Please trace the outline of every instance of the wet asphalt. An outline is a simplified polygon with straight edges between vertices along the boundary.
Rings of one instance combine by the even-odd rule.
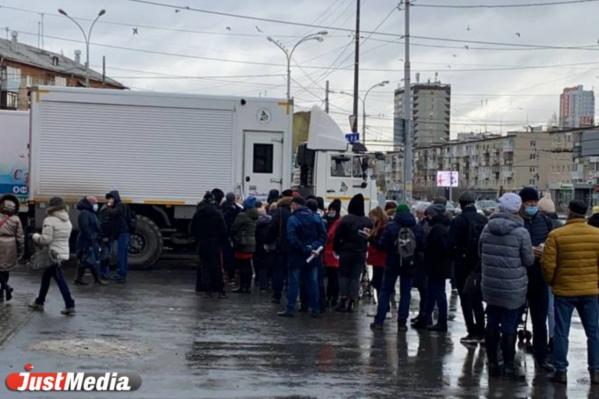
[[[141,389],[131,393],[11,393],[1,384],[0,398],[238,398],[383,398],[387,397],[414,398],[599,398],[599,387],[591,387],[586,369],[586,342],[580,321],[575,318],[571,335],[569,387],[552,385],[545,375],[537,373],[531,356],[521,351],[517,355],[528,373],[525,385],[488,377],[484,347],[466,347],[458,342],[465,332],[457,297],[451,295],[449,334],[410,331],[397,334],[395,317],[387,320],[384,332],[372,332],[369,327],[376,306],[366,301],[352,314],[326,313],[319,319],[313,319],[304,313],[293,319],[276,317],[280,306],[270,304],[270,294],[230,295],[228,299],[207,299],[194,293],[195,272],[187,268],[170,269],[168,264],[160,270],[131,272],[127,285],[71,287],[78,312],[73,318],[60,315],[63,304],[57,288],[52,282],[44,313],[34,313],[26,309],[26,303],[34,299],[40,276],[29,272],[15,272],[11,278],[16,294],[10,305],[0,303],[0,375],[4,378],[9,372],[22,371],[25,363],[32,363],[37,371],[135,371],[142,377]],[[412,314],[418,309],[417,292],[413,291]],[[73,270],[66,270],[71,283]]]

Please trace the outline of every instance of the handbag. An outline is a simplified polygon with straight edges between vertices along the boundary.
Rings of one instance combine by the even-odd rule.
[[[26,264],[34,271],[44,270],[48,268],[61,262],[58,258],[57,254],[48,247],[39,248],[39,246]]]

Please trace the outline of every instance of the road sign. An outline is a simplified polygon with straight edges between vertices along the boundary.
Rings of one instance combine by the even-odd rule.
[[[353,144],[359,142],[360,139],[359,134],[360,133],[349,133],[345,134],[345,137],[348,142],[348,143]]]
[[[350,129],[353,131],[357,130],[357,124],[356,126],[357,120],[357,116],[355,115],[349,115],[349,119]]]

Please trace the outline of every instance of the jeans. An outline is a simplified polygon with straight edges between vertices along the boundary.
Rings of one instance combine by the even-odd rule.
[[[387,267],[384,272],[382,284],[378,299],[377,313],[375,317],[375,323],[383,324],[387,313],[389,310],[389,303],[391,296],[395,291],[395,286],[398,276],[400,280],[400,300],[398,310],[398,323],[405,324],[409,316],[409,311],[411,299],[412,277],[406,276],[400,276],[399,275],[399,267]]]
[[[130,233],[120,233],[118,237],[117,244],[117,270],[119,278],[126,279],[128,270],[128,250],[130,237]]]
[[[62,295],[66,308],[73,308],[75,304],[63,275],[61,267],[57,264],[55,264],[45,269],[42,275],[41,285],[38,296],[35,302],[40,305],[44,304],[49,288],[51,279],[53,278],[58,286]]]
[[[548,334],[551,339],[554,337],[555,325],[555,311],[554,296],[552,292],[550,287],[548,287]]]
[[[430,276],[428,280],[428,286],[426,303],[425,308],[425,318],[430,322],[435,305],[438,307],[438,318],[437,323],[443,325],[447,325],[448,304],[445,289],[447,279]]]
[[[589,371],[599,371],[599,304],[597,296],[583,296],[571,297],[555,296],[555,330],[553,352],[554,360],[554,364],[557,370],[562,371],[566,371],[568,366],[567,355],[568,354],[569,334],[572,314],[575,307],[579,315],[587,337],[587,347],[588,367]]]
[[[456,265],[454,270],[455,280],[460,299],[460,303],[468,334],[484,335],[484,322],[485,324],[482,296],[478,295],[473,296],[464,294],[464,288],[466,280],[474,268],[466,267],[463,265]]]
[[[277,301],[281,299],[286,276],[288,272],[288,257],[287,253],[283,253],[279,252],[276,255],[274,264],[272,270],[273,299]]]
[[[543,362],[547,356],[548,346],[547,328],[548,308],[548,287],[543,278],[537,263],[529,268],[528,274],[529,280],[527,297],[531,317],[533,336],[533,350],[534,356],[538,361]]]
[[[295,312],[297,298],[299,293],[300,279],[300,275],[303,275],[307,293],[309,305],[311,309],[312,313],[320,313],[318,278],[318,272],[319,262],[311,262],[313,263],[300,267],[290,267],[288,271],[287,307],[287,312],[291,313]]]

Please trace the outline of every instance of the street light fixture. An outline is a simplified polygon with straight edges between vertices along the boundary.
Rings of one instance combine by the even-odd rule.
[[[363,143],[366,144],[366,101],[367,97],[371,90],[377,87],[383,87],[391,82],[388,80],[384,80],[374,85],[367,89],[363,97],[357,96],[362,103],[363,112],[362,117],[362,129]],[[342,91],[339,93],[353,97],[353,95],[346,92]]]
[[[91,24],[87,34],[81,25],[73,18],[67,14],[67,12],[62,9],[58,9],[58,12],[62,15],[66,17],[74,23],[76,24],[83,34],[86,45],[86,52],[85,75],[85,86],[89,88],[89,57],[90,37],[94,26],[100,17],[106,13],[105,9],[100,10],[98,14]]]
[[[291,69],[290,64],[293,53],[298,46],[302,43],[307,41],[314,40],[321,42],[325,39],[323,38],[329,33],[326,31],[319,31],[319,32],[307,35],[302,38],[292,47],[290,51],[279,41],[269,36],[267,38],[268,41],[274,44],[283,51],[286,57],[287,65],[287,98],[288,104],[291,99],[290,84],[291,86]]]

